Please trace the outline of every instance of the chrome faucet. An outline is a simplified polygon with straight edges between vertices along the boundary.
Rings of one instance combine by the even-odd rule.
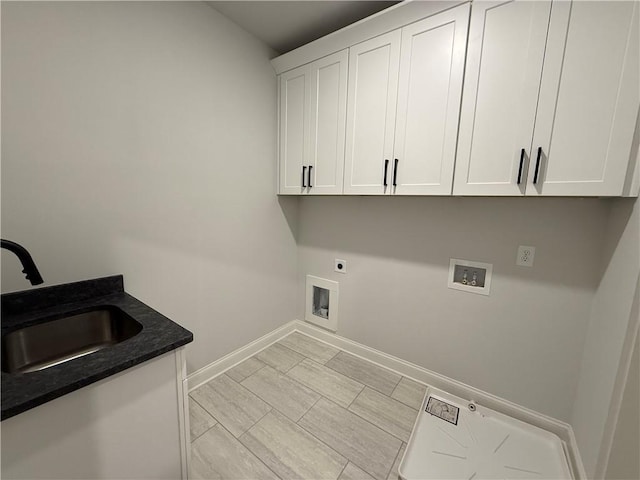
[[[43,280],[29,252],[22,246],[14,242],[0,238],[0,247],[9,250],[15,254],[21,262],[23,267],[24,267],[23,272],[32,285],[38,285],[43,283]]]

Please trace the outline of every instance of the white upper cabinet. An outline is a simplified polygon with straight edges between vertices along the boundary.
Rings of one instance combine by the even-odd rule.
[[[542,70],[551,3],[547,1],[512,1],[475,1],[472,8],[466,69],[463,94],[454,189],[455,195],[521,195],[524,191],[527,160],[530,156],[537,101]]]
[[[405,27],[402,31],[396,124],[393,160],[394,175],[391,179],[391,193],[414,195],[451,195],[455,157],[469,15],[469,5],[464,5]]]
[[[454,190],[455,195],[500,195],[617,196],[622,194],[630,158],[632,141],[639,104],[639,73],[638,2],[613,1],[493,2],[478,0],[473,3],[462,107]]]
[[[279,75],[279,194],[294,194],[538,196],[638,196],[640,159],[635,139],[640,133],[640,0],[475,0],[449,7],[443,2],[403,2],[383,12],[272,60]]]
[[[348,49],[346,49],[280,75],[280,87],[279,194],[342,194],[345,139]]]
[[[554,195],[621,196],[630,159],[632,142],[640,100],[640,70],[639,3],[635,1],[564,1],[553,3],[533,145],[533,155],[530,167],[526,195]]]
[[[280,92],[279,117],[279,194],[300,194],[304,192],[302,185],[304,176],[306,184],[306,166],[308,159],[309,140],[310,100],[309,72],[307,65],[282,74],[279,79]],[[305,165],[305,171],[303,176],[303,165]]]
[[[308,192],[312,194],[342,194],[344,164],[347,91],[348,49],[339,52],[312,63],[310,68],[311,74],[311,86],[310,153],[309,166],[311,170],[309,175]]]
[[[344,193],[369,194],[447,195],[451,193],[459,109],[463,75],[469,8],[468,4],[441,13],[350,48],[349,94],[347,120],[347,148],[345,166]]]
[[[401,32],[397,30],[350,47],[349,58],[349,70],[344,193],[365,194],[382,194],[386,192],[389,179],[390,160],[393,154],[393,144],[395,123]]]

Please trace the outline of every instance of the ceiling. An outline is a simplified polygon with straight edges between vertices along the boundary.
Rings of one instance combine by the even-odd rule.
[[[285,53],[397,3],[399,1],[388,1],[348,0],[336,1],[328,0],[252,1],[237,0],[235,1],[207,1],[208,4],[269,46],[279,54]]]

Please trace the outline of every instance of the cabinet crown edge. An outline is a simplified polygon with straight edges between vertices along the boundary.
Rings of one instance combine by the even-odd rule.
[[[470,3],[470,0],[406,0],[377,13],[272,59],[271,63],[277,75],[292,69],[311,62],[374,37],[399,28],[466,3]]]

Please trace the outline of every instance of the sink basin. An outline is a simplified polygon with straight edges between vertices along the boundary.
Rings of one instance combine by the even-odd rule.
[[[143,326],[117,307],[98,307],[88,311],[74,312],[70,314],[11,332],[2,337],[2,371],[9,373],[26,373],[45,369],[97,351],[119,343],[136,335],[142,330]]]

